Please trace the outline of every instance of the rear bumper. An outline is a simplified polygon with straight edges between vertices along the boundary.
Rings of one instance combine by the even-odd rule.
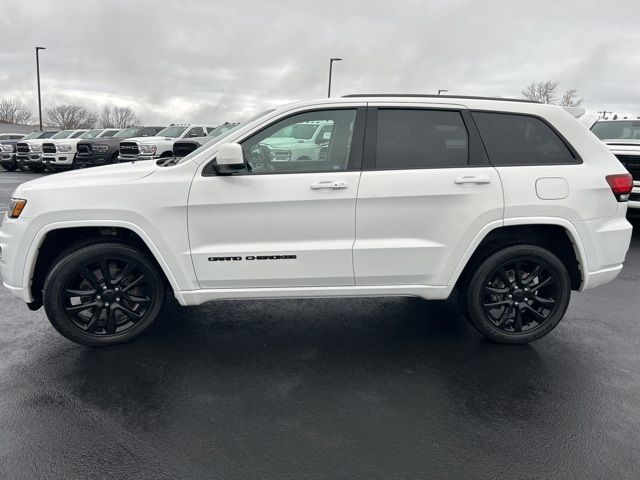
[[[619,204],[619,215],[609,218],[575,222],[575,226],[578,232],[586,254],[587,265],[580,265],[583,273],[583,283],[580,290],[586,290],[612,281],[621,270],[631,241],[633,228],[624,215],[626,208],[626,204]]]
[[[631,194],[628,202],[628,206],[630,210],[634,211],[629,213],[637,215],[640,214],[640,181],[634,181],[634,187]]]

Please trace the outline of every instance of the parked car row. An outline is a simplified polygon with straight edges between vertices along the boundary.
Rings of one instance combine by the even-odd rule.
[[[155,126],[132,127],[124,129],[108,128],[34,132],[28,135],[5,134],[6,138],[0,138],[0,166],[9,171],[18,170],[40,172],[46,171],[53,172],[124,162],[174,158],[173,145],[178,141],[188,142],[183,147],[183,151],[195,149],[234,127],[236,123],[226,123],[217,127],[193,124],[173,124],[167,127]]]

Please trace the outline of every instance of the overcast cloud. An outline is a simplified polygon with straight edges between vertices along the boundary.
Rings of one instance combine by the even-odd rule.
[[[334,1],[244,0],[211,1],[83,0],[0,0],[0,97],[19,95],[36,110],[34,45],[48,47],[41,55],[43,107],[64,103],[78,103],[98,111],[106,104],[131,105],[146,124],[178,122],[214,122],[241,120],[268,107],[291,100],[326,96],[329,56],[344,57],[344,61],[334,65],[334,95],[362,92],[401,92],[432,93],[441,87],[453,94],[507,96],[519,97],[522,89],[533,80],[558,80],[562,89],[577,88],[588,109],[640,114],[640,0],[579,1],[453,0]]]

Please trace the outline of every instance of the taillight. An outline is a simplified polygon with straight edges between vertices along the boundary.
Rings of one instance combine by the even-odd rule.
[[[632,191],[633,187],[633,180],[632,175],[627,173],[628,174],[620,174],[610,175],[606,176],[606,180],[616,198],[619,202],[623,202],[628,201],[629,195]]]

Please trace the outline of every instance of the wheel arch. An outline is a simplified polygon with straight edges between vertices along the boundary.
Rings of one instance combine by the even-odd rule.
[[[44,279],[58,255],[72,244],[79,245],[94,243],[103,240],[108,241],[118,240],[139,247],[153,259],[162,272],[179,302],[184,305],[177,280],[160,251],[148,235],[138,226],[129,222],[115,221],[82,222],[78,221],[50,224],[42,228],[36,235],[29,249],[23,275],[23,284],[26,288],[25,297],[28,302],[38,305],[41,301],[41,288],[44,283]]]
[[[449,285],[459,288],[468,280],[475,267],[483,259],[505,246],[526,243],[537,245],[549,250],[561,259],[569,272],[572,290],[582,290],[588,271],[586,253],[576,229],[569,221],[561,218],[520,218],[508,219],[498,224],[494,223],[489,225],[480,233],[476,237],[457,266],[450,279]]]

